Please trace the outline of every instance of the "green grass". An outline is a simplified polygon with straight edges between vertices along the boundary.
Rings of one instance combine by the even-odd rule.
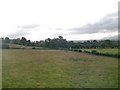
[[[32,49],[33,47],[32,46],[28,46],[15,44],[9,44],[10,49]],[[44,49],[41,47],[36,47],[35,45],[35,49]]]
[[[105,53],[114,54],[118,54],[118,49],[115,49],[108,48],[104,49],[82,49],[84,52],[84,50],[89,51],[95,50],[100,53]]]
[[[3,50],[3,80],[2,78],[3,84],[3,88],[51,88],[114,88],[118,87],[118,59],[109,57],[92,55],[91,54],[81,53],[68,51],[56,50],[33,50],[29,49],[17,50],[18,49],[12,50],[13,49],[9,50]]]
[[[20,49],[27,48],[31,48],[33,47],[21,45],[15,44],[9,44],[9,47],[12,49]]]

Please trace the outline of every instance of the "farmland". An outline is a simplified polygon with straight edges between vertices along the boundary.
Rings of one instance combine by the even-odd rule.
[[[118,54],[118,49],[117,48],[113,49],[111,48],[107,48],[103,49],[99,48],[100,49],[82,49],[84,52],[84,50],[92,52],[90,51],[95,50],[100,53],[104,53],[105,55],[105,53],[114,54]]]
[[[94,55],[85,53],[73,52],[74,51],[56,50],[42,50],[22,49],[14,49],[16,50],[10,49],[4,49],[3,52],[3,62],[2,60],[3,66],[3,79],[2,77],[3,84],[3,88],[51,88],[114,88],[118,87],[118,59],[116,58],[101,56]]]

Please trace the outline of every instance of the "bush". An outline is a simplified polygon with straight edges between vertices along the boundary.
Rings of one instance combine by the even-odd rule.
[[[90,51],[88,51],[84,50],[85,53],[90,53]]]
[[[120,55],[116,54],[104,53],[104,56],[108,56],[115,57],[119,58],[119,56]]]
[[[34,47],[32,47],[32,49],[37,49]]]
[[[83,51],[79,49],[78,51],[81,52]]]
[[[76,49],[74,49],[74,51],[79,51]]]
[[[91,52],[92,54],[96,54],[99,53],[95,50],[92,50]]]
[[[117,57],[120,58],[120,54],[118,54]]]

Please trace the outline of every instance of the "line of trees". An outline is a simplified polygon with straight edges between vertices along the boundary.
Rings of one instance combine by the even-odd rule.
[[[93,48],[118,48],[119,41],[111,40],[98,40],[100,41],[95,40],[91,40],[91,42],[89,39],[88,41],[80,42],[75,43],[72,48],[82,48],[80,49],[84,48],[88,48],[86,49]]]
[[[36,41],[27,40],[25,37],[14,39],[10,39],[9,37],[1,38],[0,39],[2,42],[2,47],[5,48],[9,48],[9,44],[16,44],[28,46],[31,46],[36,47],[34,46],[41,47],[55,49],[71,49],[69,48],[73,49],[71,48],[75,49],[90,48],[119,48],[119,41],[111,40],[89,40],[81,42],[68,41],[61,36],[57,37],[59,38],[54,38],[52,39],[48,38],[44,40]]]

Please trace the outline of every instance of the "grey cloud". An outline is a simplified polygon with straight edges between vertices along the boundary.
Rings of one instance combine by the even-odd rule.
[[[17,31],[6,36],[9,36],[11,38],[16,38],[27,35],[30,35],[30,32],[34,30],[36,30],[34,29],[41,26],[37,24],[30,24],[32,25],[27,25],[17,26],[18,29],[21,29]]]
[[[107,39],[114,40],[118,40],[118,35],[114,35],[114,36],[105,37],[102,39]]]
[[[54,28],[57,30],[65,30],[62,28]]]
[[[69,30],[74,30],[74,33],[77,34],[77,33],[80,34],[89,34],[103,32],[112,32],[117,31],[118,27],[118,15],[117,17],[118,14],[117,13],[113,13],[113,14],[108,15],[104,17],[104,18],[97,22],[93,24],[90,23],[82,27],[74,28],[73,28]]]
[[[41,26],[37,24],[33,24],[29,25],[17,26],[17,28],[26,29],[31,29],[36,28]]]
[[[18,38],[22,36],[29,35],[30,35],[30,34],[28,30],[24,31],[25,30],[21,30],[17,31],[6,36],[9,36],[11,38]]]

